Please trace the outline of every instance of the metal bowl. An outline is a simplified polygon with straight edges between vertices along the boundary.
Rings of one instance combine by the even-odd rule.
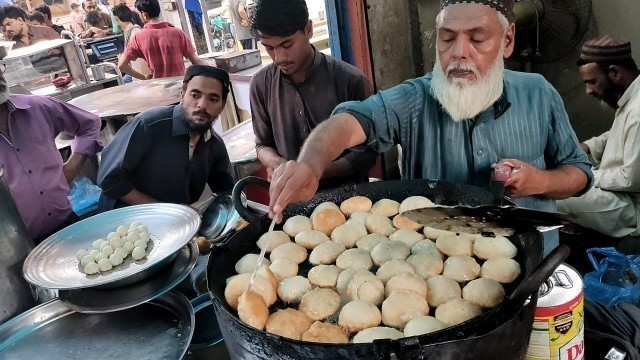
[[[74,224],[52,235],[34,249],[24,262],[23,269],[24,276],[27,281],[39,287],[68,290],[109,285],[111,287],[127,285],[141,280],[156,272],[173,259],[179,250],[191,240],[199,228],[200,218],[197,212],[187,206],[172,204],[149,204],[122,208],[106,212],[89,218]],[[79,262],[76,258],[77,251],[91,248],[93,241],[100,238],[106,238],[108,233],[114,231],[118,226],[137,221],[147,226],[152,241],[147,249],[147,257],[138,261],[129,260],[109,271],[93,275],[87,275],[81,272]]]

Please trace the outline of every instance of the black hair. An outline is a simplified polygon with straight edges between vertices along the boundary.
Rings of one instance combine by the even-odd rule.
[[[183,90],[186,90],[188,84],[194,77],[198,76],[202,76],[210,78],[215,79],[221,82],[222,86],[222,98],[226,101],[227,97],[230,92],[230,82],[229,75],[226,71],[219,68],[214,67],[206,65],[192,65],[186,69],[185,74],[183,81]]]
[[[17,6],[13,5],[9,6],[8,6],[0,8],[0,25],[7,18],[14,19],[22,18],[24,21],[28,21],[29,18],[27,14],[24,10]]]
[[[52,15],[49,6],[43,3],[43,4],[40,5],[34,8],[34,10],[41,13],[47,17],[50,21],[52,19]]]
[[[75,10],[77,8],[81,6],[79,4],[74,2],[75,3],[71,3],[70,6],[71,10]]]
[[[133,12],[128,6],[124,5],[118,5],[113,8],[113,15],[123,22],[127,22],[131,23],[133,20]]]
[[[305,0],[262,0],[257,2],[251,18],[251,28],[254,36],[259,38],[261,34],[272,36],[283,37],[291,36],[299,31],[303,31],[308,23],[309,19],[308,9]]]
[[[95,0],[83,0],[81,4],[83,9],[86,9],[85,4],[87,1],[91,1],[96,2],[96,6],[97,5],[97,1]]]
[[[38,11],[34,11],[36,10],[32,11],[28,14],[29,20],[30,21],[36,21],[42,24],[47,22],[44,14]]]
[[[593,61],[588,61],[581,59],[578,60],[576,64],[579,67],[592,63],[596,63],[603,74],[608,74],[611,66],[618,66],[631,71],[637,71],[638,67],[633,58],[630,57],[622,60],[602,61],[595,62]]]
[[[86,22],[90,25],[94,27],[100,27],[102,24],[102,17],[99,11],[94,11],[90,12],[86,12]]]
[[[140,13],[144,12],[151,18],[157,18],[160,16],[161,10],[158,0],[135,0],[135,7]]]

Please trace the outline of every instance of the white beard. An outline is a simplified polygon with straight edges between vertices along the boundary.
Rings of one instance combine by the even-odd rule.
[[[453,60],[449,65],[445,75],[438,57],[436,59],[431,82],[431,90],[433,95],[440,103],[453,120],[457,122],[467,119],[475,118],[479,114],[491,106],[499,99],[503,92],[504,64],[502,57],[502,51],[500,51],[498,56],[487,73],[483,75],[474,67],[466,63]],[[452,71],[457,69],[471,71],[475,74],[476,80],[472,82],[466,79],[455,78],[450,81],[447,75]]]

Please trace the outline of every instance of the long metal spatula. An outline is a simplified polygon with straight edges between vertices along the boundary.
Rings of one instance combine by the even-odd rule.
[[[267,236],[267,242],[260,252],[259,258],[256,264],[256,266],[253,272],[247,287],[247,291],[250,291],[255,280],[258,271],[261,267],[265,257],[267,248],[268,248],[271,240],[271,236]],[[275,213],[275,215],[269,226],[268,233],[272,233],[279,215]]]

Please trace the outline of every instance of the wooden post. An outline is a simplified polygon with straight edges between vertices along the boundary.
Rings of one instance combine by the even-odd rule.
[[[360,69],[367,77],[374,88],[375,86],[372,63],[368,27],[365,5],[365,0],[348,0],[346,6],[347,6],[349,23],[351,46],[353,60],[352,64]]]

